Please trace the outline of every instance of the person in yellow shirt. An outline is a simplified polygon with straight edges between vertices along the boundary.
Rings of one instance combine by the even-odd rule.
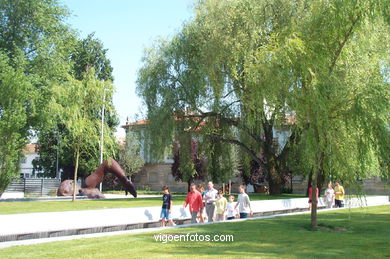
[[[223,221],[225,218],[225,213],[227,206],[227,200],[224,196],[223,198],[223,192],[224,191],[220,190],[218,192],[218,198],[215,203],[216,209],[216,221]]]
[[[339,182],[335,182],[336,185],[334,189],[335,197],[335,207],[344,207],[343,201],[344,199],[345,192],[343,186],[341,186]]]

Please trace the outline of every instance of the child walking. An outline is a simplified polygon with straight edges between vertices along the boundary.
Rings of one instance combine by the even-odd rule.
[[[166,220],[167,221],[173,226],[175,226],[175,223],[172,221],[171,216],[172,200],[173,200],[172,196],[169,192],[169,190],[168,186],[163,186],[162,190],[163,192],[163,198],[162,196],[163,201],[162,208],[160,216],[162,223],[163,228],[166,224]]]
[[[232,195],[229,196],[229,201],[227,203],[227,220],[232,220],[236,218],[234,217],[238,214],[236,209],[235,208],[234,199],[236,198]]]
[[[223,221],[227,205],[227,201],[225,197],[223,197],[223,192],[224,191],[220,190],[218,192],[218,197],[215,203],[216,209],[216,221]]]
[[[250,201],[249,197],[245,192],[246,187],[244,185],[240,185],[239,187],[239,191],[240,193],[238,196],[238,200],[235,206],[235,208],[239,207],[239,210],[240,218],[246,218],[249,216],[247,215],[253,216],[253,213],[251,208]]]

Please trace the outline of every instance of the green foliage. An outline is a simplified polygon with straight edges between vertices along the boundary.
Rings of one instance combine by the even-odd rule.
[[[3,133],[2,137],[8,140],[2,144],[2,150],[6,150],[3,157],[8,161],[2,171],[15,173],[19,165],[21,151],[31,135],[46,126],[50,127],[51,121],[51,112],[48,104],[52,97],[52,85],[57,82],[62,82],[67,76],[67,72],[70,67],[69,54],[74,42],[74,34],[62,21],[68,13],[67,9],[55,1],[50,0],[46,1],[37,0],[25,1],[18,1],[0,0],[0,45],[1,65],[0,76],[5,79],[1,82],[1,103],[0,108],[2,112],[1,122]],[[6,177],[3,173],[2,184],[6,185],[9,181],[11,174]]]
[[[74,74],[76,79],[80,80],[84,77],[84,73],[88,71],[88,69],[94,68],[96,77],[101,80],[106,80],[113,81],[113,77],[112,73],[113,69],[110,63],[110,60],[106,57],[107,52],[102,43],[99,39],[94,38],[94,33],[88,35],[85,39],[79,40],[76,45],[74,53],[72,53],[71,58],[73,62],[73,68]]]
[[[146,52],[138,80],[138,93],[145,101],[152,139],[157,151],[172,143],[173,136],[182,134],[186,131],[196,132],[200,137],[202,151],[209,158],[208,167],[218,176],[221,171],[216,165],[229,152],[218,145],[224,143],[233,144],[241,148],[243,160],[253,159],[268,169],[269,180],[277,179],[272,174],[283,161],[285,150],[295,150],[294,155],[288,158],[288,164],[299,173],[314,172],[313,176],[338,178],[350,183],[369,176],[389,173],[389,154],[390,146],[389,129],[389,42],[388,0],[330,1],[321,0],[309,1],[266,1],[244,0],[237,1],[208,0],[199,2],[195,9],[195,18],[183,26],[182,30],[170,40],[158,42],[154,48]],[[295,118],[295,131],[302,135],[295,139],[297,147],[289,145],[279,155],[273,142],[273,128],[283,128],[286,122],[286,114]],[[265,160],[260,159],[260,153],[265,154]]]
[[[8,65],[9,59],[0,51],[0,109],[0,196],[8,185],[12,177],[16,177],[18,175],[19,167],[19,162],[22,156],[22,150],[26,143],[26,139],[28,135],[28,128],[27,118],[29,113],[28,108],[34,108],[24,105],[29,101],[33,88],[27,76],[19,69],[14,69]]]
[[[127,132],[126,137],[126,141],[124,146],[120,146],[118,154],[119,154],[118,158],[118,162],[124,171],[125,171],[126,175],[130,177],[132,175],[139,172],[139,171],[143,166],[145,162],[141,156],[140,155],[140,142],[138,137],[136,133],[135,133],[130,130],[130,131]]]
[[[325,4],[321,1],[314,1],[309,9],[310,13],[303,19],[295,20],[294,25],[284,30],[286,36],[280,49],[275,53],[275,58],[286,61],[284,65],[286,71],[292,71],[291,83],[294,87],[290,88],[289,104],[296,113],[299,127],[304,130],[299,150],[304,172],[312,169],[323,170],[326,175],[351,183],[373,175],[388,174],[389,159],[388,152],[390,145],[389,132],[387,128],[389,124],[388,115],[390,111],[388,75],[389,27],[381,15],[381,2],[367,1],[352,2],[346,1],[337,1]],[[319,156],[323,157],[322,164],[318,162]]]
[[[113,134],[118,121],[112,102],[112,68],[101,42],[91,34],[86,39],[78,40],[76,34],[64,21],[70,13],[58,0],[33,0],[29,1],[9,0],[0,0],[0,41],[1,65],[0,78],[2,99],[0,104],[1,116],[1,138],[3,138],[2,151],[5,153],[2,166],[2,181],[2,185],[6,186],[11,176],[17,171],[21,150],[32,134],[38,136],[40,160],[34,161],[36,172],[43,172],[44,176],[55,176],[56,152],[59,148],[59,168],[63,170],[66,178],[70,178],[69,172],[74,171],[76,149],[80,151],[80,169],[84,175],[96,168],[99,163],[98,155],[99,147],[98,137],[100,133],[101,107],[105,88],[105,132],[104,147],[106,156],[113,156],[117,146]],[[97,82],[99,78],[106,82]]]
[[[68,147],[74,152],[79,150],[81,158],[81,167],[92,170],[95,169],[98,163],[101,126],[101,121],[99,117],[94,114],[101,109],[104,94],[110,99],[113,92],[113,85],[109,82],[104,82],[95,78],[93,69],[87,73],[82,81],[70,78],[68,82],[55,87],[55,99],[51,107],[55,114],[59,115],[59,122],[66,130],[67,134],[62,137],[62,144],[65,148]],[[104,140],[104,145],[105,155],[112,154],[116,147],[116,142],[113,136],[113,132],[105,123],[104,128],[106,136]],[[91,164],[88,163],[91,159],[95,161]]]
[[[147,51],[143,60],[144,66],[139,70],[138,85],[138,93],[145,101],[148,112],[150,138],[155,150],[161,150],[172,143],[174,136],[185,135],[185,131],[193,131],[199,136],[200,146],[200,154],[208,158],[207,164],[211,178],[220,180],[227,179],[235,172],[239,161],[235,157],[239,156],[241,161],[256,159],[258,163],[264,165],[259,158],[260,150],[265,152],[266,140],[272,142],[272,131],[274,126],[283,125],[285,120],[285,110],[286,90],[282,91],[279,83],[271,69],[261,80],[253,78],[249,70],[253,64],[258,64],[254,59],[254,55],[261,45],[266,45],[269,41],[269,31],[273,24],[286,23],[282,17],[290,7],[288,3],[284,5],[263,3],[256,1],[200,1],[196,9],[196,16],[194,20],[183,26],[183,30],[169,41],[159,41],[154,48]],[[267,12],[273,8],[279,9],[281,5],[283,8],[283,15]],[[269,131],[264,139],[264,125],[269,125]],[[267,153],[275,158],[275,153],[270,149]],[[272,111],[272,116],[266,117],[268,111]],[[235,145],[245,152],[240,153]]]

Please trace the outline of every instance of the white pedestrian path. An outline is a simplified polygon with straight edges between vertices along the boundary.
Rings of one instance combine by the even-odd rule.
[[[45,238],[25,240],[14,241],[4,242],[0,242],[0,249],[15,246],[30,245],[61,241],[80,239],[89,238],[96,238],[109,236],[124,235],[134,234],[155,232],[162,231],[167,229],[182,228],[195,226],[199,224],[187,224],[185,225],[179,225],[171,227],[159,227],[143,229],[138,229],[122,231],[106,232],[102,233],[98,233],[79,235],[65,236],[49,238]],[[309,214],[311,211],[305,211],[301,212],[296,212],[276,215],[255,217],[243,219],[230,220],[226,221],[218,222],[203,223],[203,225],[211,224],[230,223],[249,220],[254,220],[272,218],[278,217],[295,215],[304,214]],[[321,213],[326,211],[330,211],[344,209],[348,209],[348,207],[343,208],[339,208],[325,209],[318,211]],[[377,205],[367,205],[367,207],[374,206],[379,206]],[[385,205],[390,205],[390,201],[388,204],[382,204]]]
[[[83,229],[135,224],[141,224],[147,222],[153,222],[159,220],[161,206],[154,207],[124,208],[93,210],[32,213],[20,214],[0,215],[0,236],[19,235],[41,232],[51,232],[76,229]],[[260,212],[308,208],[307,198],[300,198],[298,199],[287,199],[259,201],[252,201],[251,204],[253,212]],[[389,196],[371,196],[364,199],[353,198],[346,201],[346,208],[353,207],[360,207],[382,205],[390,204],[389,200]],[[184,210],[180,204],[172,208],[174,219],[187,219],[191,217],[188,208]],[[71,237],[52,237],[48,240],[65,240]],[[134,233],[141,230],[131,230],[129,231],[117,231],[116,234],[125,233]],[[107,233],[100,233],[98,234],[90,234],[86,236],[92,236],[101,234],[104,235]],[[9,242],[0,242],[0,246],[4,245]],[[46,240],[43,237],[41,241]],[[30,241],[34,243],[39,241]],[[82,238],[82,235],[77,236]]]

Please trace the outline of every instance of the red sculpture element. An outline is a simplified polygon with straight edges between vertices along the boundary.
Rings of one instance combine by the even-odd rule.
[[[107,173],[111,173],[118,177],[118,178],[125,188],[126,196],[129,191],[134,197],[137,197],[137,193],[135,187],[132,182],[128,180],[124,172],[118,163],[114,159],[110,158],[104,161],[94,172],[85,179],[86,188],[82,188],[78,190],[79,194],[91,198],[105,198],[104,195],[95,187],[103,181],[104,177]],[[73,193],[73,185],[69,185],[69,181],[73,183],[73,180],[67,180],[62,182],[57,192],[57,196],[71,196]]]

